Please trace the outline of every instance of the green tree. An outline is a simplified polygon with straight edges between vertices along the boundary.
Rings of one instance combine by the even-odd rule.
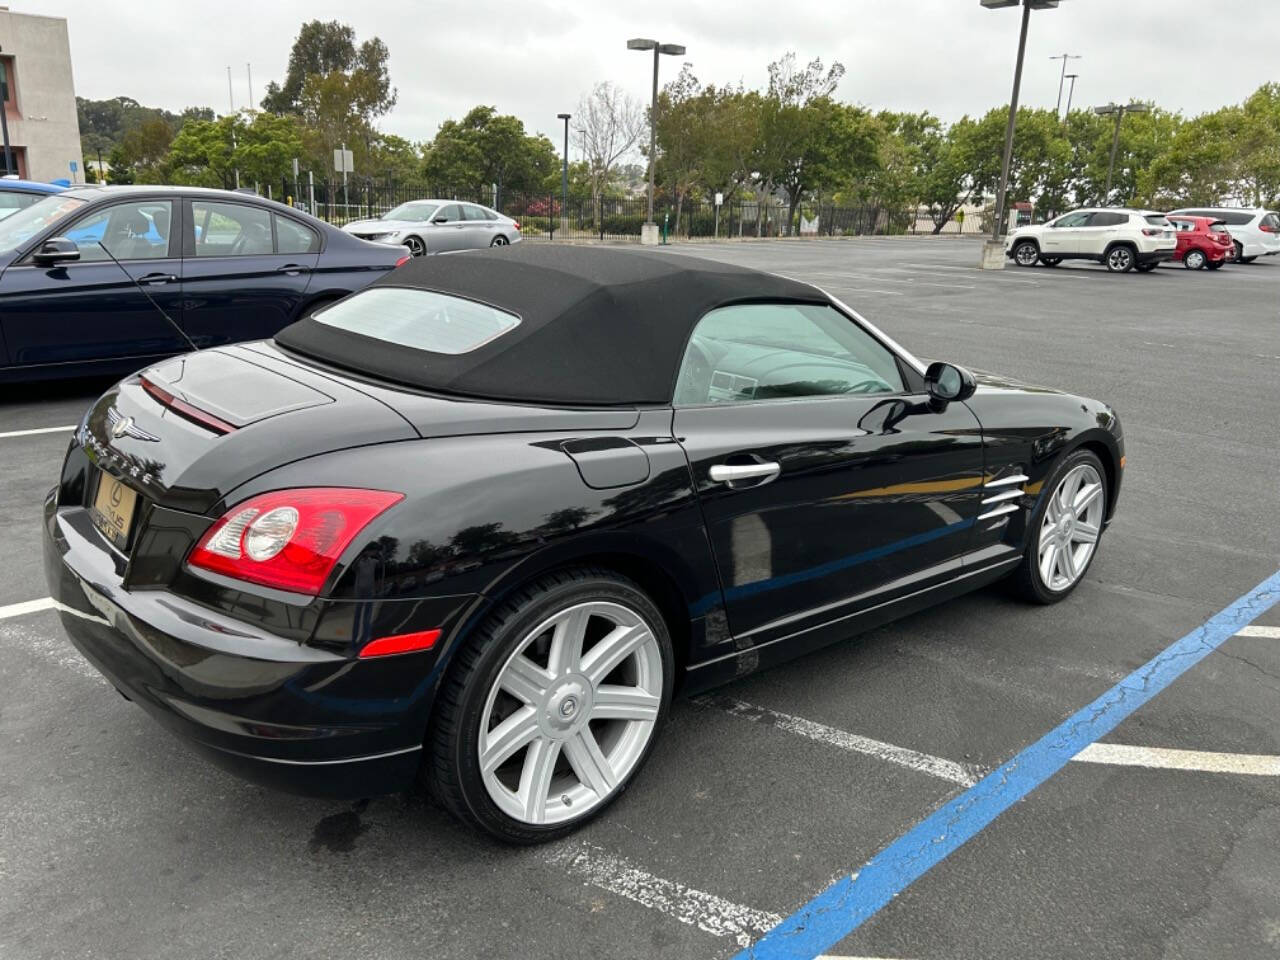
[[[313,20],[303,24],[291,50],[284,84],[269,83],[261,105],[264,110],[276,113],[304,114],[307,108],[305,89],[310,78],[342,74],[352,77],[359,73],[361,82],[349,86],[357,98],[351,107],[367,124],[390,111],[397,99],[397,91],[391,85],[388,67],[389,51],[381,39],[374,37],[357,46],[354,29],[338,21]]]
[[[514,116],[498,114],[494,106],[476,106],[460,120],[445,120],[431,144],[425,148],[424,174],[432,184],[443,187],[479,190],[496,183],[500,196],[504,190],[539,190],[559,165],[555,148],[544,135],[527,135],[522,122]]]
[[[173,140],[166,161],[173,182],[188,185],[227,187],[233,183],[237,170],[242,183],[274,183],[291,174],[293,158],[299,156],[304,147],[298,118],[267,113],[252,113],[247,110],[213,120],[195,120],[187,123]]]

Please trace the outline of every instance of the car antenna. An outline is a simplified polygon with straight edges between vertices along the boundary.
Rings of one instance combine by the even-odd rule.
[[[200,349],[177,322],[172,319],[167,313],[155,300],[143,284],[129,272],[102,242],[95,240],[93,244],[98,245],[143,294],[151,305],[157,310],[179,335],[192,351],[196,351]]]

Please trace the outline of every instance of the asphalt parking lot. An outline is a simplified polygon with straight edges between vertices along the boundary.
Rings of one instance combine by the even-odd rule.
[[[1113,275],[1094,265],[979,272],[974,240],[866,240],[693,245],[667,250],[772,270],[822,285],[916,353],[1109,400],[1124,420],[1128,464],[1117,516],[1081,588],[1056,608],[1029,608],[988,589],[677,706],[648,766],[628,793],[583,832],[549,847],[511,850],[469,833],[417,795],[343,804],[295,798],[244,784],[198,759],[104,683],[64,640],[55,611],[41,605],[39,510],[74,424],[102,383],[6,388],[0,394],[0,814],[0,958],[322,958],[732,957],[785,918],[833,932],[826,956],[926,960],[1053,958],[1275,958],[1280,951],[1280,605],[1258,588],[1280,565],[1280,257],[1197,274],[1167,265],[1149,275]],[[855,925],[843,910],[811,910],[813,900],[938,810],[981,789],[990,775],[1185,636],[1194,652],[1167,687],[948,855],[913,882],[891,882],[887,906]],[[1228,607],[1247,629],[1199,628]],[[760,957],[815,956],[764,943]]]

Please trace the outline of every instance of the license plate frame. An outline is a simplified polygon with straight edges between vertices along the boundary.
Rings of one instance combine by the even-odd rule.
[[[127,550],[137,512],[138,493],[119,480],[99,468],[97,482],[89,511],[90,518],[96,528],[113,547],[122,552]]]

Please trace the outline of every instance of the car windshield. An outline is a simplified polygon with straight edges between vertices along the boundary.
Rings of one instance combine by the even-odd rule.
[[[394,287],[379,287],[360,292],[315,314],[314,321],[398,346],[448,355],[467,353],[491,341],[519,325],[520,317],[474,301],[425,290]]]
[[[440,205],[421,201],[403,203],[382,215],[379,219],[388,220],[421,221],[428,221]]]
[[[37,234],[66,217],[86,204],[86,200],[60,195],[52,195],[0,220],[0,253],[9,253]]]

